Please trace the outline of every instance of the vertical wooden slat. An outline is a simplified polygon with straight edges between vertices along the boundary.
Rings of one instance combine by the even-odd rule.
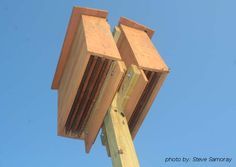
[[[101,89],[99,96],[94,105],[93,109],[92,109],[90,117],[85,128],[85,140],[86,152],[89,152],[96,138],[100,128],[103,122],[103,120],[107,111],[118,88],[126,70],[124,63],[119,61],[114,61],[111,66],[108,73],[105,81]]]

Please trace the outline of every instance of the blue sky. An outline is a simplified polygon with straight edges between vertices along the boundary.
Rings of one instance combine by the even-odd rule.
[[[157,0],[121,0],[117,1],[93,0],[89,1],[61,0],[54,1],[42,0],[38,1],[22,0],[0,0],[0,74],[1,78],[0,87],[0,104],[1,108],[0,123],[0,167],[37,167],[94,166],[111,167],[111,161],[106,155],[105,149],[98,138],[90,154],[84,153],[84,145],[82,141],[63,138],[56,136],[57,100],[57,92],[50,89],[72,8],[75,5],[109,10],[108,20],[112,27],[117,24],[119,17],[123,16],[133,19],[150,27],[156,31],[153,42],[170,68],[171,72],[154,103],[146,119],[135,140],[136,150],[142,167],[173,167],[185,166],[198,167],[202,166],[215,167],[236,166],[236,57],[236,35],[235,8],[236,2],[232,0],[200,0],[196,1],[182,0],[165,1]],[[191,157],[233,157],[232,163],[165,163],[165,157],[184,157]]]

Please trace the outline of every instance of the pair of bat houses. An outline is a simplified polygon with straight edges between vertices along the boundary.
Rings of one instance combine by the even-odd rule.
[[[58,90],[58,135],[61,136],[84,140],[87,154],[88,153],[97,137],[98,133],[102,128],[102,143],[106,146],[108,153],[112,158],[113,167],[137,167],[139,164],[132,141],[134,139],[158,92],[169,71],[167,66],[156,49],[151,40],[154,31],[145,26],[123,17],[119,21],[118,25],[114,28],[113,35],[110,30],[110,26],[107,21],[107,11],[79,7],[74,7],[70,19],[61,53],[52,84],[52,89]]]

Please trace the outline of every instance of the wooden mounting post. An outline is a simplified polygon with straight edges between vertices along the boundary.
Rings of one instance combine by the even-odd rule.
[[[135,149],[131,135],[129,129],[125,113],[126,104],[130,101],[130,96],[135,90],[136,86],[140,80],[143,76],[141,71],[136,66],[132,65],[128,69],[124,79],[121,85],[119,90],[116,94],[104,120],[102,138],[102,143],[106,146],[109,157],[111,155],[113,167],[139,167],[139,162],[136,154]]]

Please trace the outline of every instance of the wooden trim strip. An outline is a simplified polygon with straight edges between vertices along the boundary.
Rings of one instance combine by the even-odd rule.
[[[155,31],[147,27],[132,20],[124,17],[120,17],[119,24],[119,25],[122,24],[133,28],[138,29],[142,31],[146,32],[150,39],[151,39]]]

